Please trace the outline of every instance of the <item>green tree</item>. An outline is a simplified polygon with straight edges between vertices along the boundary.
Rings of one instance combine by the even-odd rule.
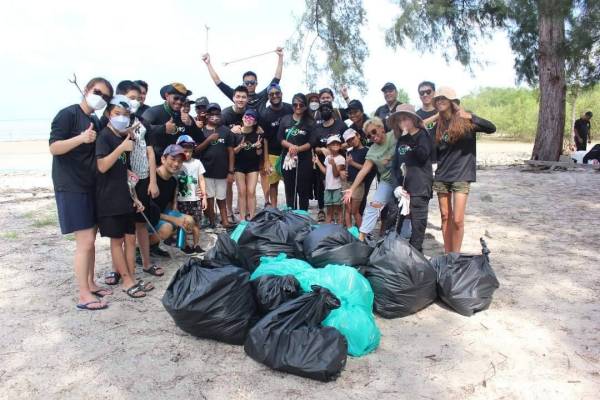
[[[397,88],[398,95],[397,96],[397,101],[400,103],[410,103],[410,99],[408,93],[402,88]]]

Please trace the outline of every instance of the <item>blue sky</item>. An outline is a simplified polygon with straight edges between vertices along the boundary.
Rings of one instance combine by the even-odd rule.
[[[251,0],[239,1],[222,0],[217,2],[183,0],[161,1],[123,1],[107,0],[100,2],[57,0],[52,1],[10,1],[2,7],[0,53],[2,57],[0,68],[5,94],[0,100],[0,120],[15,119],[51,119],[58,110],[79,100],[79,94],[67,80],[75,71],[81,84],[94,76],[104,76],[115,84],[124,79],[145,79],[150,85],[148,104],[152,105],[161,101],[157,91],[162,85],[175,81],[183,82],[193,93],[192,98],[203,95],[226,106],[230,103],[211,82],[201,57],[205,50],[205,23],[210,27],[209,48],[214,65],[223,80],[231,85],[241,83],[241,72],[251,69],[257,72],[260,90],[273,76],[277,58],[275,54],[224,67],[222,62],[267,51],[284,44],[297,27],[293,15],[300,15],[304,1]],[[383,102],[380,87],[389,80],[408,91],[413,102],[417,101],[416,85],[423,80],[431,80],[439,84],[454,86],[461,96],[481,87],[506,87],[515,85],[513,58],[506,38],[501,34],[478,44],[479,54],[487,63],[483,68],[476,68],[474,77],[457,63],[446,64],[438,53],[420,54],[410,49],[393,50],[384,46],[384,30],[391,24],[399,9],[390,0],[370,0],[366,2],[368,22],[362,31],[371,53],[363,68],[370,92],[360,98],[368,111],[372,111]],[[305,91],[303,64],[295,64],[287,57],[282,80],[285,101],[289,101],[294,92]],[[358,91],[350,90],[351,97],[359,97]],[[325,76],[318,86],[327,86]]]

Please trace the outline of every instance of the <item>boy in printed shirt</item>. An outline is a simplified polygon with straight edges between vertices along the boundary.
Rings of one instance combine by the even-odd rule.
[[[324,203],[326,207],[326,217],[325,222],[330,224],[334,220],[341,223],[344,217],[341,212],[342,196],[341,190],[342,186],[341,172],[345,170],[345,158],[339,154],[341,147],[341,142],[338,135],[332,135],[327,140],[327,148],[330,154],[325,157],[325,165],[320,161],[318,157],[314,157],[314,161],[325,176],[325,184]]]
[[[185,254],[192,255],[197,255],[206,252],[199,246],[200,234],[201,211],[206,209],[207,203],[204,175],[205,169],[201,161],[192,157],[193,152],[196,145],[195,141],[188,135],[182,135],[177,140],[177,144],[183,148],[185,153],[185,159],[180,172],[177,177],[178,183],[176,209],[186,215],[192,216],[195,222],[192,229],[193,237],[193,248],[187,245],[182,249]]]

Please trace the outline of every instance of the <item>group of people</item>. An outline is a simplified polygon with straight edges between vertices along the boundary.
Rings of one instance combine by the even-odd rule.
[[[464,215],[471,182],[476,180],[476,133],[494,133],[495,125],[463,109],[454,90],[425,80],[417,88],[422,107],[399,103],[397,87],[389,81],[381,89],[385,102],[370,117],[359,100],[349,98],[347,90],[341,90],[345,106],[336,108],[334,91],[326,87],[315,93],[295,93],[287,104],[280,85],[284,52],[278,47],[276,74],[265,89],[257,92],[257,74],[249,70],[242,75],[243,84],[233,88],[221,81],[207,53],[202,57],[211,78],[232,104],[224,108],[203,96],[191,101],[191,91],[177,81],[159,89],[164,102],[151,107],[144,104],[149,84],[140,80],[123,80],[114,88],[105,78],[93,78],[82,90],[82,101],[59,111],[52,123],[49,143],[53,159],[52,172],[61,233],[74,233],[76,245],[74,267],[79,289],[78,309],[96,310],[108,307],[104,298],[114,291],[97,285],[94,276],[96,234],[110,238],[112,269],[104,280],[109,286],[122,283],[123,291],[132,298],[141,298],[154,288],[152,282],[135,278],[136,262],[150,276],[161,277],[165,271],[152,260],[170,255],[159,244],[180,245],[186,254],[201,254],[200,237],[202,231],[233,228],[237,223],[232,202],[236,196],[239,219],[251,220],[257,211],[256,188],[260,185],[265,201],[261,206],[283,207],[278,198],[279,182],[283,180],[286,208],[308,210],[310,199],[318,203],[317,221],[359,227],[360,239],[365,241],[381,219],[382,225],[397,230],[421,252],[427,224],[429,201],[436,190],[440,208],[445,252],[460,252],[464,231]],[[400,212],[385,212],[400,202]]]

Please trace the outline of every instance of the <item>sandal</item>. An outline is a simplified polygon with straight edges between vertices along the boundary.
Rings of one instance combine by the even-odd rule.
[[[317,219],[318,217],[318,222],[324,222],[325,220],[325,214],[321,209],[318,213]]]
[[[112,271],[105,275],[105,284],[113,286],[118,284],[119,283],[121,279],[121,275],[118,272]],[[108,279],[112,279],[113,280],[109,282]]]
[[[97,300],[98,301],[93,301],[76,305],[76,308],[80,310],[85,310],[89,311],[102,310],[108,308],[108,304],[103,303],[103,306],[99,307],[89,307],[89,305],[94,304],[98,304],[102,302]]]
[[[131,287],[127,289],[123,289],[123,293],[124,292],[130,297],[135,299],[140,298],[142,298],[146,296],[146,294],[137,282],[136,284],[135,284]],[[135,295],[139,293],[142,295]]]
[[[157,277],[161,277],[164,275],[164,271],[162,271],[162,268],[157,266],[156,264],[153,264],[150,268],[146,269],[142,268],[143,272],[144,272]]]
[[[113,294],[112,290],[111,290],[107,288],[102,288],[102,287],[95,291],[91,291],[92,294],[100,298],[102,298],[106,296],[109,296]]]
[[[137,281],[137,285],[145,292],[149,292],[151,291],[156,287],[150,282],[145,282],[144,280],[140,279]]]

